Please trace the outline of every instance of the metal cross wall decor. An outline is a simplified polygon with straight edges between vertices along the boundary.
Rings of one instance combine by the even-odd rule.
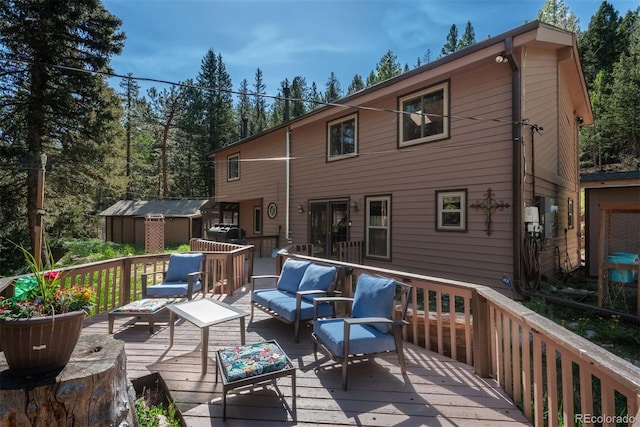
[[[490,187],[489,187],[485,193],[485,200],[476,202],[470,205],[473,208],[480,208],[486,210],[485,230],[487,235],[490,236],[492,233],[492,228],[493,224],[492,219],[492,212],[495,212],[499,207],[500,211],[501,209],[510,207],[509,203],[504,203],[502,200],[497,203],[494,199],[495,195]]]

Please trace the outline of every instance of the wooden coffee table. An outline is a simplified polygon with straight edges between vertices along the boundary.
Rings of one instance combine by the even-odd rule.
[[[202,375],[206,374],[207,370],[209,335],[209,327],[213,325],[236,319],[240,319],[240,332],[241,344],[245,345],[245,319],[250,313],[213,299],[205,297],[200,299],[187,301],[182,303],[168,305],[167,308],[170,312],[170,348],[173,344],[174,332],[174,327],[176,316],[180,317],[200,328],[201,332],[201,355]]]

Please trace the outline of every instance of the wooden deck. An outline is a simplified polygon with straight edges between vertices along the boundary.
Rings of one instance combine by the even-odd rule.
[[[199,329],[185,320],[177,321],[174,346],[169,347],[168,313],[159,316],[156,322],[156,332],[150,336],[146,323],[135,323],[133,318],[115,318],[114,337],[125,342],[128,377],[134,379],[157,371],[166,383],[188,427],[224,425],[235,426],[271,426],[280,425],[315,426],[319,425],[342,426],[495,426],[530,425],[527,419],[499,387],[495,380],[476,377],[472,367],[405,342],[405,355],[407,359],[407,376],[401,375],[396,357],[377,358],[349,366],[349,389],[345,393],[341,386],[341,369],[319,353],[317,361],[314,357],[309,327],[302,329],[299,344],[293,342],[293,327],[280,322],[257,310],[253,323],[247,319],[246,343],[275,339],[287,353],[297,367],[297,390],[296,407],[292,408],[290,377],[278,379],[278,388],[284,396],[284,401],[273,387],[257,388],[250,393],[230,394],[227,400],[227,420],[223,423],[221,385],[215,383],[214,350],[240,343],[239,321],[235,320],[210,327],[209,368],[205,375],[201,374]],[[246,287],[230,296],[213,296],[220,300],[249,311],[249,296]],[[101,314],[86,320],[83,333],[107,333],[107,315]],[[268,274],[268,263],[256,269],[255,274]]]

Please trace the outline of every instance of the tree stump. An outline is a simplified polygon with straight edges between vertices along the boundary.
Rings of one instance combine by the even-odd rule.
[[[41,374],[31,377],[17,376],[10,372],[3,353],[0,353],[0,427],[27,426],[137,426],[137,419],[135,413],[135,392],[126,375],[126,358],[123,342],[108,335],[81,335],[69,362],[62,370]]]

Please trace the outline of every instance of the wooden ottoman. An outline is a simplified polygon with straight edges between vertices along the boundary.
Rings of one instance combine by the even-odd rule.
[[[275,340],[257,343],[221,349],[216,352],[216,384],[218,380],[218,372],[222,378],[223,388],[223,420],[226,420],[226,399],[228,391],[248,386],[253,386],[269,382],[276,386],[276,378],[291,375],[292,389],[292,406],[291,413],[295,418],[296,394],[296,370],[291,361]]]
[[[115,317],[126,316],[148,321],[150,335],[154,333],[155,316],[165,311],[167,306],[171,301],[170,299],[162,298],[149,298],[135,301],[113,310],[108,313],[108,333],[112,335]]]

